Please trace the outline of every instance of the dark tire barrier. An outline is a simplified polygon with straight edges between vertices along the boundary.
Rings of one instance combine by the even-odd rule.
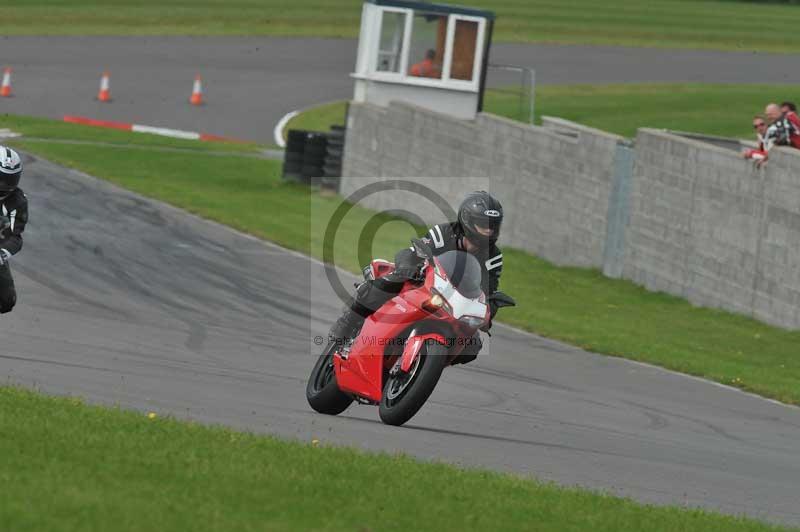
[[[298,181],[303,182],[302,170],[305,146],[305,137],[308,132],[300,130],[289,130],[287,137],[287,143],[284,154],[284,162],[282,174],[283,178],[287,180]]]
[[[342,172],[342,165],[345,137],[345,130],[344,126],[336,125],[332,125],[328,137],[328,141],[323,168],[323,173],[321,185],[323,188],[334,191],[338,191]]]
[[[327,148],[327,134],[322,132],[311,132],[306,135],[306,139],[303,162],[302,174],[307,183],[316,186],[320,186],[320,179],[323,173],[322,168],[324,164],[325,153]]]
[[[315,186],[319,186],[327,190],[338,191],[342,170],[342,162],[344,150],[345,134],[344,126],[332,125],[330,132],[320,132],[300,130],[289,130],[287,137],[287,144],[285,150],[282,178]]]

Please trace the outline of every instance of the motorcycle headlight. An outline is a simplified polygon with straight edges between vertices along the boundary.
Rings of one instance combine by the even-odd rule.
[[[436,313],[438,310],[443,309],[447,312],[451,312],[450,307],[446,300],[436,289],[432,290],[433,294],[429,299],[422,304],[422,308],[428,312],[432,313]]]
[[[484,319],[479,317],[471,316],[463,316],[458,320],[467,326],[471,328],[479,328],[484,323]]]

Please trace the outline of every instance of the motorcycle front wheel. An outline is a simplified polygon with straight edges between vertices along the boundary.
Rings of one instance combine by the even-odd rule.
[[[446,346],[429,340],[422,349],[414,363],[408,372],[400,372],[388,378],[383,390],[382,397],[379,407],[379,414],[382,421],[387,424],[398,426],[403,424],[413,417],[428,399],[436,386],[444,368],[448,362],[448,351]]]
[[[333,362],[335,350],[335,343],[330,343],[326,349],[318,359],[312,371],[307,384],[306,395],[309,405],[317,412],[330,415],[337,415],[347,409],[354,400],[351,396],[342,392],[338,387]]]

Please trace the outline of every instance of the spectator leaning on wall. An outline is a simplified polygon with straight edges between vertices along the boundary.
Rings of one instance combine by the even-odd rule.
[[[792,102],[784,102],[787,106],[788,112],[783,112],[781,107],[774,103],[770,103],[765,110],[765,114],[770,123],[767,134],[768,138],[774,141],[774,145],[783,146],[790,146],[800,149],[800,120],[795,112],[791,110]]]
[[[781,111],[786,119],[793,127],[796,133],[800,134],[800,118],[797,113],[797,107],[793,102],[789,101],[781,102]]]
[[[743,152],[742,156],[747,159],[751,159],[757,161],[764,161],[767,157],[769,148],[771,147],[771,139],[767,139],[767,125],[765,119],[762,115],[756,115],[753,119],[753,127],[755,131],[758,142],[758,145],[756,149],[748,149]]]

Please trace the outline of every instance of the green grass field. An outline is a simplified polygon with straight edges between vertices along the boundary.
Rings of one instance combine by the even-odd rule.
[[[537,88],[535,101],[537,124],[542,115],[556,116],[628,137],[633,137],[639,127],[661,128],[748,139],[753,137],[752,116],[762,112],[767,103],[789,100],[800,102],[800,86],[790,85],[661,84],[614,84],[610,85],[548,85]],[[346,102],[334,102],[310,108],[297,116],[287,124],[287,129],[327,130],[331,123],[343,123]],[[519,95],[511,89],[487,91],[484,111],[522,121],[528,118],[521,111]],[[527,112],[527,103],[522,108]]]
[[[288,121],[284,129],[284,138],[286,138],[286,132],[291,129],[318,131],[327,131],[331,125],[343,125],[346,116],[347,101],[337,101],[318,105],[303,110],[297,115]]]
[[[670,531],[734,532],[788,530],[757,522],[688,509],[646,506],[627,500],[575,489],[566,489],[514,476],[419,462],[405,456],[367,453],[325,445],[325,432],[310,442],[293,442],[122,410],[88,406],[75,399],[52,398],[9,387],[0,387],[0,475],[3,501],[0,505],[0,527],[5,531],[157,531],[369,530],[542,530],[611,532]]]
[[[9,129],[29,137],[68,141],[78,141],[99,142],[124,146],[132,145],[146,147],[172,148],[205,151],[218,151],[254,153],[267,147],[255,143],[237,142],[206,142],[195,140],[178,139],[145,133],[138,133],[113,129],[91,127],[83,125],[35,117],[1,114],[0,119],[0,127]]]
[[[453,3],[494,10],[498,16],[494,39],[502,41],[714,49],[794,53],[800,50],[800,5],[723,0],[661,0],[644,2],[639,0],[575,0],[560,2],[549,0],[459,0]],[[70,34],[75,35],[264,35],[330,37],[356,37],[359,27],[361,0],[97,0],[9,0],[3,4],[3,15],[0,19],[0,35]]]
[[[594,351],[653,363],[675,370],[709,378],[790,403],[800,404],[800,359],[797,355],[800,332],[789,332],[740,316],[716,310],[693,307],[680,298],[647,292],[629,282],[607,279],[594,269],[559,268],[525,253],[504,249],[504,276],[501,288],[516,297],[520,306],[501,312],[502,321]],[[279,179],[280,163],[244,157],[208,155],[160,152],[143,159],[138,148],[104,147],[16,140],[12,144],[139,192],[302,252],[321,256],[322,228],[341,201],[338,197],[321,196],[306,187],[284,183]],[[338,264],[352,271],[358,271],[363,261],[357,258],[359,232],[373,212],[356,208],[344,219],[336,244]],[[407,244],[415,229],[398,220],[379,231],[374,249],[362,251],[368,256],[393,257],[394,252]],[[280,208],[280,218],[270,214]],[[227,169],[223,176],[217,168]]]

